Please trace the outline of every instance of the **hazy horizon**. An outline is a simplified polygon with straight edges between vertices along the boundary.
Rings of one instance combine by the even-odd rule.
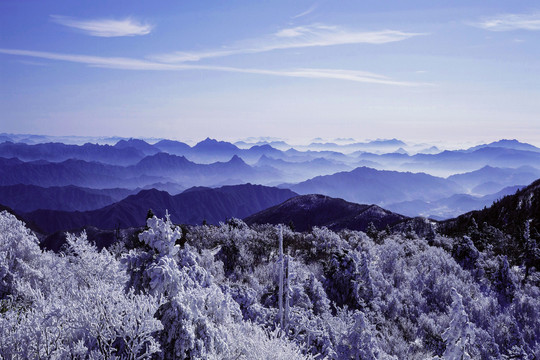
[[[409,147],[435,146],[442,150],[454,150],[465,149],[479,145],[487,144],[503,140],[515,140],[538,147],[540,147],[540,141],[534,142],[529,142],[521,139],[507,138],[481,139],[474,141],[443,141],[439,139],[429,140],[424,141],[420,140],[415,141],[404,138],[392,138],[388,137],[370,138],[328,138],[318,137],[292,138],[278,137],[256,136],[223,138],[207,136],[196,138],[184,138],[171,136],[165,137],[125,136],[118,134],[89,136],[91,135],[74,135],[72,134],[64,135],[28,133],[9,133],[3,132],[0,135],[21,137],[34,136],[43,136],[67,144],[76,144],[81,145],[87,142],[102,144],[114,144],[121,139],[140,139],[150,144],[154,144],[162,140],[169,140],[182,142],[192,146],[209,138],[213,140],[228,142],[233,144],[244,142],[248,144],[268,142],[279,142],[283,141],[292,147],[306,147],[311,144],[318,143],[332,143],[344,146],[356,143],[368,143],[372,141],[397,140],[403,141]]]

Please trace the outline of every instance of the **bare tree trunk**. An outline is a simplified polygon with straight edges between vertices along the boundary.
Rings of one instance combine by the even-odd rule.
[[[285,258],[285,273],[286,279],[285,296],[285,300],[284,321],[284,329],[287,329],[289,322],[290,300],[290,278],[289,280],[290,275],[289,262],[290,257],[288,254]]]
[[[279,228],[279,239],[278,237],[279,243],[279,284],[278,305],[279,309],[278,310],[278,322],[281,330],[283,328],[283,282],[284,272],[283,249],[283,235],[282,226],[278,224]]]

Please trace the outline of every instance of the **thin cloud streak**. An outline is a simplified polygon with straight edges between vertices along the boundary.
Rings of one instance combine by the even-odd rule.
[[[316,3],[309,8],[303,12],[300,13],[296,15],[291,17],[292,19],[296,19],[307,15],[313,12],[318,6]]]
[[[496,16],[498,17],[487,18],[480,22],[472,24],[475,26],[486,30],[495,31],[527,30],[535,31],[540,30],[540,13],[536,13],[532,14],[507,14]]]
[[[269,37],[261,39],[245,41],[241,44],[232,47],[208,51],[194,52],[177,52],[166,54],[153,56],[152,59],[160,62],[171,63],[193,62],[208,58],[224,57],[233,55],[259,53],[267,52],[277,50],[332,46],[339,45],[362,44],[383,44],[405,40],[415,36],[426,35],[422,33],[412,33],[393,30],[372,31],[366,32],[345,30],[335,26],[330,26],[319,24],[295,27],[280,30]]]
[[[428,86],[433,84],[401,81],[394,80],[385,76],[368,72],[350,70],[332,69],[313,69],[305,68],[289,70],[274,70],[247,68],[240,68],[208,65],[180,64],[168,64],[130,58],[118,57],[105,57],[71,54],[65,54],[37,51],[14,49],[0,49],[0,53],[11,55],[32,57],[53,60],[65,61],[83,64],[93,67],[126,70],[180,71],[193,70],[202,70],[277,76],[316,79],[327,79],[342,80],[365,83],[400,86]]]
[[[100,37],[113,37],[136,36],[145,35],[150,33],[152,29],[152,26],[148,24],[144,24],[130,18],[122,19],[124,20],[105,19],[83,20],[70,17],[55,15],[51,15],[51,21],[72,28],[80,30],[89,35]]]
[[[144,60],[120,57],[106,57],[71,54],[66,54],[27,50],[13,49],[0,49],[0,53],[12,55],[26,56],[46,59],[72,62],[84,64],[94,67],[112,68],[116,69],[133,70],[175,70],[180,66],[174,65],[157,63]]]

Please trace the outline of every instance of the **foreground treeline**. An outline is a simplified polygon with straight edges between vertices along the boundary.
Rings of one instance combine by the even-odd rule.
[[[8,359],[147,359],[293,359],[308,358],[351,359],[417,359],[436,358],[455,359],[540,358],[540,303],[539,276],[535,268],[528,268],[509,265],[506,257],[496,256],[488,249],[480,252],[468,237],[455,239],[435,235],[428,240],[410,233],[369,232],[343,231],[336,233],[320,227],[306,233],[296,233],[285,227],[267,225],[250,227],[236,218],[219,226],[176,227],[167,220],[149,217],[146,228],[136,236],[124,239],[110,248],[99,251],[87,241],[85,234],[67,236],[67,244],[61,253],[42,252],[36,237],[12,215],[2,211],[0,220],[0,357]],[[284,250],[280,253],[280,239]]]

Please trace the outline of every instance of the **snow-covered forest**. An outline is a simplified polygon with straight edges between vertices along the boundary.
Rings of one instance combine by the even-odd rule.
[[[435,234],[421,238],[412,232],[373,231],[363,232],[343,230],[338,233],[315,227],[311,232],[297,233],[286,226],[256,225],[250,227],[240,220],[232,219],[217,226],[175,226],[168,220],[149,215],[146,228],[100,251],[86,239],[86,234],[67,234],[67,245],[58,253],[42,251],[36,236],[11,214],[2,211],[0,220],[0,358],[9,359],[298,359],[306,358],[351,359],[532,359],[540,357],[540,304],[539,273],[498,254],[489,246],[479,251],[468,236],[451,238]]]

